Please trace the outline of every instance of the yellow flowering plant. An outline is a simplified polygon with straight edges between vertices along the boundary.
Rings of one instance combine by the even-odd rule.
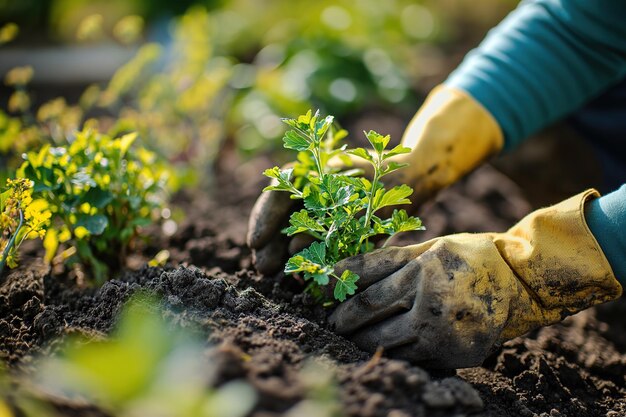
[[[169,172],[165,164],[152,152],[140,146],[132,146],[138,136],[134,132],[115,138],[86,127],[69,140],[69,145],[55,147],[45,144],[40,150],[26,153],[25,160],[17,174],[34,182],[33,195],[46,201],[52,214],[52,225],[45,236],[44,243],[46,260],[50,262],[59,254],[70,266],[80,264],[89,277],[100,283],[107,279],[109,273],[125,266],[127,250],[139,235],[142,227],[150,224],[165,201],[165,187]]]
[[[33,182],[25,178],[7,179],[7,189],[0,194],[0,277],[5,266],[15,268],[18,264],[18,248],[27,239],[44,238],[51,217],[51,213],[45,200],[41,199],[33,199]]]

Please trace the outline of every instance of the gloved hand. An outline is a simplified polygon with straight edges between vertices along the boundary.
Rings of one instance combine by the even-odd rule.
[[[340,274],[346,268],[360,275],[358,294],[336,308],[329,320],[338,333],[346,335],[365,351],[373,351],[381,345],[391,357],[405,359],[433,368],[455,368],[477,366],[494,350],[504,342],[540,326],[551,324],[588,307],[617,298],[623,291],[602,251],[586,224],[583,211],[585,202],[599,195],[595,190],[589,190],[554,206],[534,211],[505,233],[458,234],[437,238],[421,244],[405,247],[392,247],[346,259],[336,265],[335,272]]]
[[[399,162],[408,162],[409,166],[385,177],[386,186],[406,184],[414,188],[414,192],[410,198],[415,209],[441,189],[453,183],[502,148],[503,140],[500,128],[490,114],[479,104],[464,92],[444,86],[440,86],[434,89],[407,128],[401,143],[413,150],[409,153],[395,158]],[[287,238],[279,232],[286,225],[294,200],[290,200],[287,193],[271,192],[261,194],[250,215],[247,241],[253,252],[256,266],[260,273],[273,274],[283,267],[287,252]]]

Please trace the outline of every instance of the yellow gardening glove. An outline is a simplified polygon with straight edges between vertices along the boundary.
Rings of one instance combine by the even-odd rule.
[[[415,209],[441,189],[453,183],[501,149],[503,142],[501,130],[491,115],[479,104],[464,92],[443,86],[434,89],[407,128],[402,140],[402,144],[412,149],[411,153],[396,157],[396,161],[409,163],[408,167],[386,176],[385,181],[387,186],[406,184],[414,188],[414,193],[410,198]],[[261,195],[255,204],[249,219],[248,245],[252,248],[256,266],[259,271],[267,274],[274,273],[283,267],[287,254],[288,239],[279,232],[287,223],[294,201],[290,199],[288,193],[270,192]]]
[[[455,368],[477,366],[493,351],[504,342],[540,326],[556,323],[567,316],[594,305],[615,299],[621,295],[622,289],[601,249],[586,224],[583,212],[585,202],[598,196],[596,190],[589,190],[552,207],[541,209],[529,214],[506,233],[459,234],[437,238],[421,244],[405,247],[392,247],[346,259],[336,265],[335,272],[339,274],[347,268],[360,276],[358,294],[336,308],[329,320],[338,333],[346,335],[365,351],[374,351],[379,346],[384,348],[389,356],[408,360],[433,368]]]

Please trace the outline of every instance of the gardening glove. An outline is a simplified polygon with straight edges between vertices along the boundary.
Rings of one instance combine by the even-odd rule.
[[[589,190],[554,206],[538,210],[528,215],[505,233],[459,234],[437,238],[418,245],[387,248],[343,260],[336,265],[335,272],[340,275],[346,268],[360,276],[358,294],[339,305],[330,317],[330,322],[340,334],[346,335],[364,350],[372,352],[380,346],[392,357],[409,360],[432,368],[456,368],[477,366],[504,342],[538,327],[558,322],[567,316],[597,304],[613,300],[621,295],[622,289],[601,249],[587,226],[583,211],[585,202],[598,196],[596,190]]]
[[[491,115],[478,103],[465,93],[442,85],[434,89],[406,129],[401,143],[413,150],[409,153],[395,157],[395,161],[409,163],[408,167],[397,171],[385,177],[385,185],[390,186],[406,184],[414,188],[414,193],[409,197],[412,202],[412,211],[442,188],[452,184],[502,148],[503,140],[501,129]],[[255,264],[260,273],[273,274],[283,267],[286,258],[288,241],[286,237],[280,233],[281,228],[286,226],[294,200],[290,199],[288,193],[271,192],[263,193],[258,199],[250,215],[247,241],[253,252]]]

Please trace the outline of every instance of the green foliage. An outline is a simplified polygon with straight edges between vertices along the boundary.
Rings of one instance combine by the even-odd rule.
[[[146,146],[169,161],[176,175],[172,178],[175,186],[189,186],[200,180],[210,184],[212,177],[202,174],[210,171],[225,137],[224,111],[230,107],[226,105],[231,95],[229,84],[232,74],[232,60],[216,54],[212,34],[214,24],[207,10],[201,7],[193,7],[181,17],[173,20],[171,26],[172,44],[168,51],[157,43],[149,43],[140,47],[135,57],[121,67],[104,88],[94,85],[85,96],[95,109],[106,109],[115,115],[117,119],[108,133],[113,136],[137,130]]]
[[[38,151],[28,152],[25,156],[26,160],[18,171],[18,176],[30,179],[34,184],[33,195],[46,201],[52,214],[52,224],[45,237],[46,260],[52,261],[62,245],[70,247],[60,254],[72,264],[77,262],[86,267],[92,278],[101,283],[106,279],[110,269],[117,269],[124,265],[127,250],[137,236],[141,227],[151,223],[154,212],[164,204],[164,194],[168,171],[153,153],[142,147],[131,147],[138,135],[131,133],[116,139],[87,128],[77,133],[70,145],[55,147],[46,144]]]
[[[29,180],[22,178],[7,181],[7,189],[0,194],[0,277],[6,264],[10,268],[15,268],[18,263],[18,250],[21,244],[27,239],[44,238],[51,215],[47,202],[42,199],[33,200],[33,183]]]
[[[64,97],[55,98],[34,109],[28,85],[35,74],[32,67],[16,67],[6,74],[4,83],[15,89],[9,99],[7,112],[0,110],[0,181],[13,176],[14,170],[19,166],[21,155],[25,152],[39,149],[42,145],[65,146],[68,138],[86,125],[95,126],[109,136],[116,137],[131,132],[138,132],[144,147],[156,153],[173,167],[168,186],[175,188],[194,186],[200,179],[211,182],[211,176],[198,174],[209,172],[225,136],[224,113],[230,93],[228,84],[231,78],[232,60],[214,53],[215,40],[211,37],[213,24],[206,9],[196,6],[179,18],[171,20],[172,46],[167,55],[165,48],[156,43],[147,43],[139,47],[135,56],[119,68],[105,85],[95,84],[87,87],[77,104],[67,103]],[[122,17],[113,28],[113,35],[122,43],[137,41],[144,22],[138,15]],[[86,41],[103,30],[102,14],[91,14],[78,27],[78,37]],[[95,114],[99,115],[97,119],[89,118]]]
[[[373,149],[371,153],[362,148],[348,150],[345,145],[338,145],[347,132],[333,128],[333,116],[323,118],[310,111],[305,115],[283,121],[293,129],[284,134],[284,148],[299,151],[298,159],[293,168],[281,170],[278,166],[263,172],[275,182],[263,190],[289,192],[292,198],[302,200],[305,208],[292,214],[290,218],[290,225],[283,232],[290,236],[301,233],[307,234],[318,240],[288,260],[285,269],[285,273],[301,273],[309,283],[308,290],[320,296],[323,292],[322,288],[334,280],[334,298],[341,301],[355,293],[358,275],[346,270],[339,277],[334,271],[334,264],[344,258],[371,250],[373,246],[369,239],[377,235],[386,235],[390,237],[400,232],[424,229],[419,218],[408,216],[405,210],[394,210],[391,218],[381,219],[375,214],[383,208],[411,203],[408,198],[413,190],[405,184],[387,189],[381,181],[384,176],[405,166],[391,160],[395,156],[410,152],[408,148],[398,146],[386,151],[390,138],[371,131],[366,136]],[[371,165],[373,176],[372,180],[356,175],[357,171],[342,171],[328,164],[332,157],[347,161],[347,155],[353,155]]]
[[[123,417],[157,415],[165,417],[242,417],[248,414],[256,402],[256,391],[245,382],[232,381],[216,389],[206,388],[211,372],[210,363],[204,359],[205,344],[189,332],[164,320],[155,300],[144,296],[137,296],[124,307],[117,329],[109,340],[91,341],[76,338],[69,341],[58,355],[42,359],[36,366],[35,384],[40,388],[61,398],[72,398],[79,396],[92,402],[108,414]]]

